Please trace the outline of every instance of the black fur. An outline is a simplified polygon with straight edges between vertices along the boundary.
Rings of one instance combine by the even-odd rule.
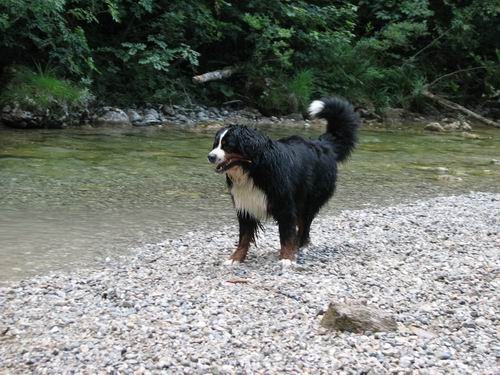
[[[354,148],[357,140],[356,136],[360,121],[351,104],[344,99],[333,97],[322,99],[324,107],[316,116],[327,120],[326,132],[316,140],[305,139],[299,136],[294,136],[274,141],[257,130],[242,126],[230,126],[219,131],[215,137],[214,148],[218,147],[220,135],[227,130],[223,138],[222,148],[227,155],[237,155],[232,165],[238,164],[253,181],[254,185],[264,192],[267,198],[267,214],[278,222],[281,246],[280,258],[294,260],[297,248],[308,243],[311,224],[321,207],[331,198],[335,189],[337,174],[337,163],[346,160]],[[238,248],[231,259],[243,262],[250,243],[254,241],[260,225],[260,220],[246,212],[237,212],[240,228],[240,239]],[[226,179],[230,191],[234,182],[229,169]]]

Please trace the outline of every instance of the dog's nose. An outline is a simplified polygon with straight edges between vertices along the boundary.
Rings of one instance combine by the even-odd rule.
[[[217,159],[216,155],[212,154],[209,153],[208,156],[208,161],[211,163],[215,163],[216,159]]]

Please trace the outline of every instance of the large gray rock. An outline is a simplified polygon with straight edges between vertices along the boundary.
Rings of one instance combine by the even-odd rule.
[[[128,109],[126,112],[127,115],[129,119],[129,121],[133,123],[140,122],[144,119],[143,118],[139,112],[133,109]]]
[[[368,307],[364,305],[336,303],[331,302],[321,321],[321,325],[326,328],[340,331],[357,332],[357,333],[367,331],[375,332],[382,331],[393,331],[397,330],[397,323],[390,315],[374,308]]]
[[[20,108],[13,108],[9,106],[5,106],[2,111],[0,118],[0,122],[1,122],[5,125],[10,127],[23,129],[28,128],[36,128],[43,127],[43,123],[42,118],[29,111],[24,110]]]
[[[130,120],[127,114],[122,110],[118,108],[112,107],[104,107],[100,109],[100,110],[95,121],[97,125],[131,125]]]
[[[430,122],[432,123],[428,123],[424,128],[424,130],[439,132],[443,132],[445,130],[443,126],[438,122]]]
[[[161,108],[160,107],[162,113],[167,116],[175,116],[176,112],[174,108],[174,107],[167,105],[162,105]]]
[[[151,108],[144,110],[144,117],[141,123],[142,126],[146,126],[155,125],[161,124],[162,122],[160,115],[155,109]]]

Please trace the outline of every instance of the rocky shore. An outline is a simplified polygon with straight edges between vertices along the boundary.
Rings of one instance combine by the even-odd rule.
[[[393,207],[346,211],[334,217],[320,216],[313,226],[311,247],[301,253],[296,268],[282,271],[277,261],[278,238],[275,226],[268,226],[245,264],[232,268],[222,266],[236,239],[236,226],[220,228],[210,233],[191,232],[180,238],[138,249],[135,256],[109,261],[98,269],[55,274],[34,278],[0,290],[0,372],[9,374],[30,373],[48,374],[71,373],[147,374],[152,373],[215,374],[265,373],[354,374],[416,373],[495,374],[498,368],[498,297],[500,194],[471,193],[467,195],[431,199]],[[330,303],[353,303],[381,311],[394,322],[390,331],[373,332],[369,331],[347,332],[329,329],[320,324]]]
[[[257,110],[250,108],[237,108],[230,106],[224,106],[219,108],[200,105],[185,106],[173,105],[149,105],[135,108],[123,108],[104,106],[73,113],[66,112],[57,114],[51,114],[30,112],[15,106],[5,106],[0,112],[0,122],[8,127],[25,129],[38,128],[63,128],[73,126],[132,126],[139,127],[162,126],[175,126],[183,128],[188,128],[235,124],[252,125],[280,123],[280,124],[295,125],[300,122],[300,126],[304,126],[304,116],[298,113],[280,117],[273,116],[269,117],[263,115]]]
[[[122,108],[107,106],[96,107],[78,112],[69,112],[63,109],[57,113],[38,113],[25,110],[16,106],[3,106],[0,112],[0,123],[7,127],[23,129],[47,128],[86,127],[115,126],[156,127],[171,126],[186,129],[196,129],[217,128],[233,124],[237,124],[250,126],[269,125],[292,127],[308,127],[323,126],[320,121],[310,121],[301,113],[294,113],[283,116],[265,116],[256,109],[247,107],[241,108],[230,105],[219,107],[212,107],[201,105],[182,106],[178,105],[149,105],[131,108]],[[464,119],[443,115],[424,116],[399,109],[387,109],[380,115],[376,113],[374,109],[368,110],[360,107],[358,110],[365,126],[378,127],[409,125],[419,126],[428,131],[441,132],[460,131],[466,133],[472,130],[471,124]]]

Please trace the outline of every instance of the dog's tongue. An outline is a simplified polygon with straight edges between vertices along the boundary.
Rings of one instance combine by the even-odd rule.
[[[223,162],[217,165],[215,169],[215,172],[218,173],[222,173],[224,172],[236,164],[240,162],[248,163],[252,163],[252,161],[250,160],[237,158],[233,158],[225,162]]]

